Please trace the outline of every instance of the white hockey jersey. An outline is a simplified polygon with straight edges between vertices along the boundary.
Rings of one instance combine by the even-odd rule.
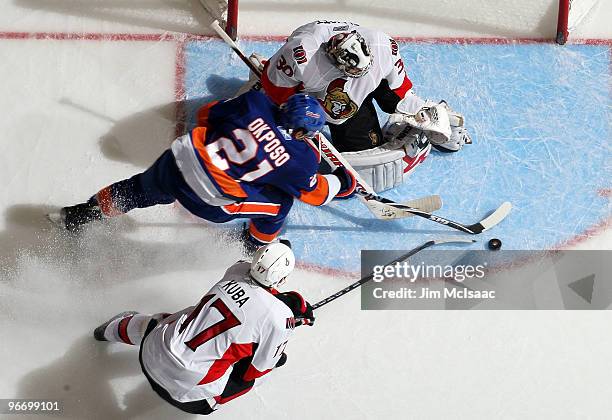
[[[383,79],[387,80],[390,87],[402,100],[413,85],[407,76],[397,43],[383,32],[368,29],[349,22],[316,21],[302,26],[296,29],[277,53],[273,55],[266,64],[262,78],[262,86],[265,92],[278,104],[285,102],[289,96],[302,91],[318,97],[325,110],[327,121],[334,124],[341,124],[356,113],[366,97],[376,89]],[[332,63],[325,53],[326,43],[334,34],[356,30],[365,38],[374,60],[368,73],[361,77],[355,78],[348,77]]]
[[[234,363],[243,358],[253,355],[252,361],[245,374],[243,380],[250,381],[268,373],[277,363],[293,330],[293,313],[287,306],[268,291],[252,282],[248,276],[250,262],[239,262],[228,269],[223,279],[214,286],[198,304],[172,315],[160,322],[154,330],[147,335],[142,344],[142,364],[148,375],[177,401],[185,402],[213,398],[221,395],[226,385]]]

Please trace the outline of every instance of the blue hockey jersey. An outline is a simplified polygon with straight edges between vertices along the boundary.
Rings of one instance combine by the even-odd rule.
[[[230,206],[245,201],[264,186],[273,186],[311,205],[322,205],[328,203],[338,191],[339,184],[334,176],[320,175],[317,171],[320,159],[318,152],[306,142],[294,139],[282,128],[278,126],[280,110],[264,93],[250,91],[232,100],[211,103],[198,110],[198,125],[190,134],[177,138],[172,145],[173,154],[186,182],[203,201],[214,206]]]

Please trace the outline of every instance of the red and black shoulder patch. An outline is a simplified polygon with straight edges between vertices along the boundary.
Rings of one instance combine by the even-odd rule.
[[[307,57],[304,48],[300,45],[294,48],[293,49],[293,56],[295,60],[298,64],[302,64],[307,62]]]

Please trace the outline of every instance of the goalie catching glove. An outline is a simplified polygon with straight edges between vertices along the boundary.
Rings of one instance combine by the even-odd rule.
[[[343,155],[365,181],[378,192],[401,185],[406,177],[420,164],[424,161],[429,154],[432,146],[443,152],[455,152],[461,149],[463,145],[471,143],[471,138],[463,126],[463,116],[451,110],[444,101],[437,104],[420,100],[419,104],[426,104],[413,114],[398,112],[390,115],[383,129],[385,143],[378,147],[362,151],[343,153]]]
[[[464,127],[464,119],[462,115],[451,110],[444,100],[435,105],[428,101],[414,114],[408,114],[397,112],[389,116],[389,118],[383,130],[387,141],[391,141],[403,138],[406,127],[411,127],[419,129],[423,131],[433,146],[437,149],[444,152],[455,152],[461,149],[464,144],[472,144],[471,139],[467,131]]]
[[[449,117],[449,121],[451,129],[451,134],[447,142],[443,144],[431,144],[438,150],[444,152],[455,152],[460,150],[464,144],[472,144],[471,137],[464,126],[464,116],[452,110],[443,99],[439,104],[446,109]]]

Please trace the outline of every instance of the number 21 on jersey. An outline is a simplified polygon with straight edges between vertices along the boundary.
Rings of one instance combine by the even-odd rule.
[[[239,179],[246,182],[253,181],[263,176],[287,162],[290,158],[283,145],[274,132],[261,118],[257,118],[249,124],[247,129],[239,128],[232,130],[231,137],[220,137],[205,147],[211,159],[213,164],[223,171],[230,170],[231,164],[239,166],[243,165],[257,157],[261,145],[265,155],[260,154],[260,160],[255,169],[242,175]],[[223,151],[225,156],[219,152]]]

